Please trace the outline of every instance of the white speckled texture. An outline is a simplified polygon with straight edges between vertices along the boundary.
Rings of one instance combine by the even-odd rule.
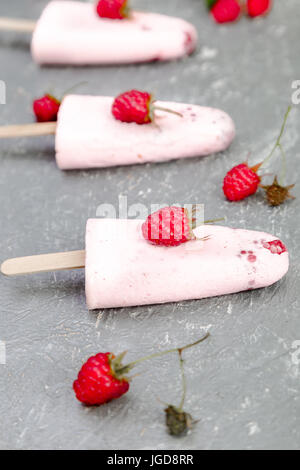
[[[142,220],[90,219],[87,224],[86,241],[86,296],[89,309],[121,307],[170,302],[218,296],[268,286],[280,280],[288,271],[288,253],[274,254],[262,244],[277,239],[272,235],[257,231],[239,230],[217,226],[198,227],[194,232],[198,239],[176,247],[157,247],[145,241],[141,234]],[[210,237],[205,242],[200,240],[205,237]]]
[[[139,125],[135,123],[124,123],[115,119],[111,112],[113,97],[104,97],[70,95],[65,98],[60,109],[56,137],[56,160],[60,169],[76,169],[138,164],[150,162],[159,162],[174,159],[201,156],[225,150],[231,143],[235,135],[235,128],[232,119],[221,110],[180,103],[156,101],[156,105],[179,112],[183,117],[160,111],[155,112],[155,122],[144,125]]]
[[[122,20],[103,19],[97,15],[94,4],[90,3],[66,1],[53,1],[48,4],[37,24],[32,41],[32,54],[35,61],[40,64],[71,64],[75,65],[90,64],[103,64],[148,62],[174,60],[193,52],[197,43],[197,33],[195,28],[189,23],[179,18],[174,18],[153,13],[132,12],[130,18]]]
[[[300,248],[299,216],[300,212],[300,109],[293,110],[282,142],[288,157],[287,183],[298,182],[292,192],[298,198],[277,209],[266,206],[262,192],[238,204],[226,202],[221,187],[225,172],[248,157],[250,165],[259,162],[267,155],[276,139],[291,93],[291,80],[300,79],[299,0],[276,0],[271,16],[257,21],[243,19],[236,24],[220,27],[208,19],[204,1],[184,0],[130,0],[136,8],[175,16],[179,14],[186,20],[195,24],[199,33],[199,47],[195,54],[180,61],[121,67],[59,68],[38,66],[31,61],[28,35],[0,33],[1,79],[7,83],[7,106],[0,105],[0,125],[33,122],[31,101],[49,91],[60,96],[71,86],[84,80],[89,82],[77,92],[114,97],[122,90],[138,88],[149,90],[162,100],[198,104],[222,109],[232,116],[237,126],[237,136],[230,148],[219,155],[154,164],[105,168],[92,171],[57,171],[53,137],[0,141],[0,231],[0,258],[78,249],[83,249],[86,220],[95,216],[99,204],[109,203],[118,208],[118,196],[127,197],[128,205],[143,203],[150,210],[150,204],[205,203],[205,218],[227,217],[223,225],[272,233],[284,241],[290,252],[290,269],[282,280],[267,288],[200,300],[88,312],[85,303],[84,270],[0,279],[0,339],[6,342],[7,365],[0,365],[0,448],[5,449],[175,449],[299,449],[300,435],[299,365],[293,360],[297,357],[294,342],[300,339]],[[187,379],[186,409],[199,421],[193,431],[181,439],[174,439],[165,432],[162,401],[179,404],[181,388],[177,354],[147,364],[149,369],[138,368],[129,393],[121,399],[98,409],[84,408],[75,401],[71,386],[84,360],[101,350],[118,353],[127,350],[129,361],[155,351],[182,345],[199,338],[209,329],[212,338],[184,354]],[[1,16],[36,19],[48,0],[1,1]],[[275,168],[266,168],[265,181],[270,181],[281,165],[279,154],[274,161]]]

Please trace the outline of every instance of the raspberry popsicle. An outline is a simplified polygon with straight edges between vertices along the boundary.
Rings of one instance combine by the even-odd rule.
[[[1,265],[2,274],[10,275],[85,267],[87,305],[90,310],[106,308],[123,307],[198,299],[265,287],[275,283],[285,275],[289,265],[288,252],[283,243],[272,235],[261,232],[235,229],[219,226],[201,226],[193,230],[197,238],[208,237],[206,241],[194,240],[175,247],[156,246],[147,242],[142,235],[143,220],[97,219],[91,219],[87,221],[86,238],[86,251],[45,255],[8,260]]]
[[[193,25],[181,19],[153,13],[129,11],[128,16],[121,19],[116,18],[100,17],[101,11],[96,9],[97,2],[92,3],[72,1],[52,1],[46,7],[36,25],[30,22],[0,18],[0,29],[33,30],[32,44],[31,48],[33,58],[38,64],[77,65],[116,64],[174,60],[193,52],[197,43],[197,33]]]
[[[57,123],[38,123],[21,126],[7,126],[0,129],[0,138],[56,133],[56,159],[58,167],[63,170],[97,168],[165,161],[173,159],[202,156],[225,150],[231,143],[235,136],[235,126],[229,115],[218,109],[180,103],[155,101],[155,121],[144,125],[139,125],[134,122],[129,123],[118,120],[112,115],[112,106],[114,101],[112,97],[68,95],[63,101],[60,107]],[[173,114],[159,110],[160,107],[173,109]]]
[[[195,240],[183,245],[171,248],[154,246],[146,242],[141,236],[141,220],[104,220],[92,219],[87,222],[86,245],[86,296],[89,309],[133,306],[197,299],[228,294],[271,285],[284,276],[288,269],[288,252],[280,241],[275,241],[273,236],[265,233],[245,230],[237,230],[220,226],[204,226],[196,228],[194,232],[197,237],[210,237],[204,242]],[[117,239],[111,239],[112,234],[116,234]]]
[[[127,123],[121,122],[111,117],[113,98],[109,97],[79,96],[68,96],[64,99],[59,112],[56,136],[56,159],[58,167],[63,170],[70,169],[104,167],[136,164],[207,155],[224,150],[230,145],[235,135],[235,127],[230,117],[222,111],[215,109],[171,102],[155,102],[159,106],[169,108],[180,113],[182,117],[156,110],[156,122],[141,126],[134,123]]]

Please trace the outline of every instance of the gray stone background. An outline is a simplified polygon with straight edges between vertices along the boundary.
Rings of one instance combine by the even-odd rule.
[[[292,359],[293,342],[300,339],[299,298],[299,216],[300,184],[292,191],[299,198],[276,210],[267,206],[261,193],[236,205],[224,200],[221,187],[225,172],[251,154],[250,162],[256,163],[266,156],[277,136],[285,110],[291,99],[291,82],[300,78],[299,0],[274,0],[275,6],[269,17],[256,21],[244,20],[228,26],[216,26],[209,18],[201,0],[131,0],[137,8],[180,16],[194,23],[199,31],[199,48],[192,57],[172,63],[118,67],[62,68],[36,66],[30,59],[28,35],[0,32],[0,78],[7,83],[7,104],[0,106],[1,125],[32,122],[31,100],[49,90],[61,94],[74,84],[84,80],[89,82],[78,91],[86,93],[114,95],[134,87],[153,91],[158,98],[214,106],[229,112],[237,124],[237,137],[231,148],[222,154],[186,161],[175,161],[164,164],[85,171],[62,172],[57,169],[54,158],[54,141],[53,137],[4,141],[0,143],[0,180],[1,218],[0,259],[17,256],[83,248],[86,218],[95,216],[98,205],[105,202],[117,205],[119,195],[128,196],[128,203],[204,203],[207,217],[226,216],[228,226],[268,231],[284,240],[290,251],[291,266],[288,274],[282,281],[267,289],[211,299],[173,304],[90,312],[85,308],[84,271],[47,274],[0,280],[1,313],[0,339],[6,342],[7,363],[0,366],[0,448],[6,449],[299,449],[300,436],[299,367]],[[115,402],[97,409],[83,407],[74,398],[72,383],[83,361],[96,352],[110,350],[117,352],[128,350],[128,359],[189,342],[201,336],[208,329],[212,339],[185,354],[188,379],[187,410],[200,420],[194,431],[181,439],[174,439],[166,433],[161,401],[179,403],[181,389],[177,354],[141,366],[128,394]],[[292,112],[283,142],[288,156],[288,182],[297,182],[299,175],[299,108]],[[0,15],[36,19],[47,2],[43,0],[1,0]],[[273,168],[268,174],[272,180]]]

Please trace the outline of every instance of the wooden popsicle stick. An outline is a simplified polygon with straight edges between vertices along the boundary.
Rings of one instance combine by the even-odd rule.
[[[1,273],[7,276],[38,273],[43,272],[67,270],[85,268],[85,250],[80,251],[72,251],[68,252],[39,255],[24,257],[9,259],[3,262],[1,266]]]
[[[33,32],[36,26],[36,22],[28,20],[18,19],[8,18],[4,17],[0,17],[0,30],[12,31],[21,32]]]
[[[55,122],[47,122],[43,123],[35,123],[20,125],[14,125],[4,126],[0,127],[0,138],[9,138],[24,137],[37,136],[52,135],[56,133],[57,123]]]

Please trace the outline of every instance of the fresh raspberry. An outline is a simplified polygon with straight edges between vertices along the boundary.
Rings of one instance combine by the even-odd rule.
[[[247,164],[243,163],[232,168],[226,175],[224,179],[223,188],[224,193],[228,200],[233,201],[238,201],[243,199],[255,193],[257,190],[260,183],[260,177],[256,174],[257,167],[250,168]]]
[[[142,233],[144,238],[148,241],[154,244],[170,247],[171,246],[176,246],[189,241],[195,238],[191,226],[191,222],[186,210],[180,207],[172,206],[170,207],[166,207],[157,211],[150,215],[148,217],[142,226]]]
[[[151,106],[152,97],[149,93],[136,90],[131,90],[120,95],[115,99],[112,108],[112,112],[115,118],[123,122],[129,123],[134,122],[141,125],[146,124],[152,122],[153,118],[151,115],[150,104]]]
[[[87,405],[101,405],[119,397],[126,393],[129,389],[129,384],[126,378],[118,375],[118,374],[114,369],[114,364],[117,359],[115,356],[110,353],[100,353],[95,356],[91,357],[82,367],[78,375],[78,379],[74,382],[73,387],[78,400]]]
[[[60,107],[60,101],[54,97],[48,94],[47,94],[41,98],[34,101],[33,104],[33,110],[35,115],[38,122],[42,122],[57,121],[58,112]]]
[[[124,375],[129,373],[135,366],[151,359],[176,352],[181,356],[182,352],[201,343],[211,335],[207,333],[196,341],[192,343],[176,349],[173,348],[165,351],[159,351],[150,355],[145,356],[125,365],[121,364],[127,352],[124,352],[115,357],[112,353],[100,353],[88,359],[79,372],[77,380],[74,381],[73,386],[74,391],[78,400],[88,406],[101,405],[110,401],[118,398],[125,394],[129,389],[129,379]],[[179,418],[184,418],[184,412]]]
[[[211,13],[213,17],[217,23],[224,23],[236,21],[239,17],[241,13],[241,8],[240,4],[238,0],[217,0],[213,5],[211,9]]]
[[[249,16],[252,17],[256,17],[267,14],[270,10],[272,6],[272,0],[247,0],[247,11]]]
[[[128,123],[135,123],[140,125],[149,124],[154,120],[156,110],[157,110],[169,113],[182,117],[184,116],[176,111],[155,105],[152,95],[146,92],[142,92],[137,90],[132,90],[119,95],[114,101],[112,107],[112,115],[118,120]]]
[[[128,17],[129,10],[127,5],[128,1],[126,0],[99,0],[96,9],[99,16],[103,18],[117,19],[121,19],[121,20],[127,17]]]
[[[263,242],[263,247],[270,250],[272,254],[276,254],[280,255],[285,252],[287,252],[287,249],[281,240],[276,240],[268,242]]]

